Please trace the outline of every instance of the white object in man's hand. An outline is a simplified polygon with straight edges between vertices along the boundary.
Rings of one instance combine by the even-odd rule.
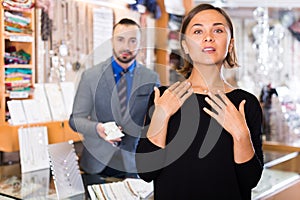
[[[106,122],[108,123],[103,123],[102,126],[104,127],[105,131],[104,131],[106,135],[107,135],[105,139],[108,140],[113,140],[123,137],[124,135],[118,127],[115,122]]]

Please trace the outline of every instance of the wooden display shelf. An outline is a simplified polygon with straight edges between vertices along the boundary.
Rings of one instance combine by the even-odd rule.
[[[13,126],[6,123],[2,125],[0,125],[0,151],[7,152],[14,152],[19,151],[18,129],[22,127],[26,127],[45,126],[47,127],[48,136],[48,140],[49,144],[64,142],[71,140],[75,142],[77,141],[81,141],[83,139],[82,135],[78,133],[73,131],[69,126],[68,121],[54,121],[56,122],[51,122],[35,124],[26,125],[18,126]]]
[[[263,148],[264,150],[277,151],[294,152],[300,152],[300,145],[298,145],[286,143],[271,141],[264,141],[263,144]]]
[[[23,9],[16,7],[6,8],[4,4],[0,6],[0,33],[1,37],[0,42],[0,93],[0,151],[13,151],[18,150],[18,141],[14,139],[17,138],[17,131],[20,126],[13,126],[9,125],[6,121],[6,114],[8,111],[7,102],[11,97],[15,98],[8,93],[7,94],[5,87],[5,73],[7,69],[14,68],[32,69],[31,80],[30,82],[33,87],[35,80],[35,73],[36,67],[35,63],[36,51],[36,43],[35,39],[36,35],[36,24],[35,7],[33,6],[36,0],[32,0],[32,7],[27,9]],[[7,11],[15,11],[30,20],[28,24],[28,29],[26,33],[10,32],[5,29],[6,26],[4,13]],[[6,65],[4,61],[6,49],[14,46],[15,50],[12,51],[18,51],[22,50],[30,55],[30,59],[29,64],[23,64],[25,65],[18,64]],[[28,99],[32,98],[32,95],[28,95]],[[26,4],[28,2],[20,3],[21,4]],[[20,98],[24,99],[22,95]],[[44,125],[48,126],[46,122]],[[16,98],[19,98],[17,95]]]

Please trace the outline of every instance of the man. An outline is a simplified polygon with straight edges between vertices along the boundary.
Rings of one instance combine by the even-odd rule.
[[[276,95],[278,98],[278,94],[276,88],[273,88],[270,82],[269,84],[264,86],[261,91],[260,96],[260,101],[263,111],[263,134],[266,136],[266,140],[270,140],[271,138],[271,126],[270,121],[271,117],[272,99],[273,95]]]
[[[80,161],[81,168],[85,173],[84,184],[90,184],[101,183],[101,177],[112,177],[123,178],[136,176],[136,170],[134,154],[140,133],[147,107],[149,95],[152,93],[154,86],[159,85],[159,77],[155,72],[139,64],[136,60],[140,45],[141,33],[140,26],[132,20],[127,18],[119,21],[113,28],[113,36],[112,40],[113,52],[113,56],[105,61],[85,71],[82,75],[75,98],[72,113],[69,120],[70,125],[73,130],[83,134],[84,138],[83,145],[84,145]],[[107,141],[106,136],[107,131],[104,127],[104,123],[114,121],[126,136]],[[118,94],[125,88],[122,86],[127,86],[126,91],[126,100]],[[122,77],[125,83],[121,83]]]

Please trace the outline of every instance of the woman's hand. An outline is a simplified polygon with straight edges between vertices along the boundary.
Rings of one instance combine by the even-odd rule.
[[[154,88],[155,92],[154,102],[155,106],[150,125],[147,134],[147,136],[151,142],[160,147],[164,148],[166,144],[166,138],[168,122],[169,118],[180,108],[185,101],[193,92],[190,82],[184,81],[186,82],[177,82],[172,85],[164,92],[162,96],[160,96],[160,92],[158,88]]]
[[[210,96],[205,98],[206,102],[210,105],[214,111],[207,109],[209,108],[204,108],[204,111],[212,117],[217,120],[219,124],[221,124],[226,131],[230,133],[233,137],[233,138],[238,139],[241,137],[249,134],[248,126],[247,126],[245,117],[244,108],[246,102],[244,99],[239,105],[239,110],[236,108],[223,92],[220,91],[219,90],[217,94],[213,94],[210,92],[207,94]]]
[[[154,88],[155,92],[154,105],[155,103],[155,109],[160,109],[164,112],[164,117],[169,117],[175,113],[182,105],[185,101],[193,92],[190,82],[185,81],[183,82],[177,82],[172,85],[166,90],[162,96],[160,96],[160,92],[158,88]]]
[[[233,146],[234,154],[234,159],[236,163],[244,163],[250,160],[253,156],[255,152],[251,139],[250,132],[247,125],[245,117],[244,106],[246,102],[244,99],[239,105],[239,109],[236,108],[223,92],[218,91],[217,95],[209,93],[209,97],[204,98],[211,106],[214,111],[204,108],[205,112],[218,121],[218,123],[222,125],[224,129],[232,135],[234,144]]]

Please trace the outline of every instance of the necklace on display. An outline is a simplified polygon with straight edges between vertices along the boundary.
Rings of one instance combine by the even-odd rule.
[[[68,49],[66,37],[66,30],[65,30],[68,23],[67,12],[68,12],[67,9],[68,9],[67,4],[65,0],[62,0],[61,2],[62,18],[62,24],[63,22],[62,28],[61,41],[59,46],[58,49],[60,56],[64,57],[68,55]]]
[[[79,62],[80,58],[80,51],[81,51],[79,42],[80,36],[79,34],[80,32],[81,31],[77,31],[75,35],[76,35],[75,38],[76,38],[75,40],[74,47],[75,61],[72,65],[73,69],[73,71],[78,71],[81,67],[81,63]],[[78,1],[77,4],[75,6],[75,18],[76,24],[79,24],[80,18],[80,9],[78,3],[79,5]]]

